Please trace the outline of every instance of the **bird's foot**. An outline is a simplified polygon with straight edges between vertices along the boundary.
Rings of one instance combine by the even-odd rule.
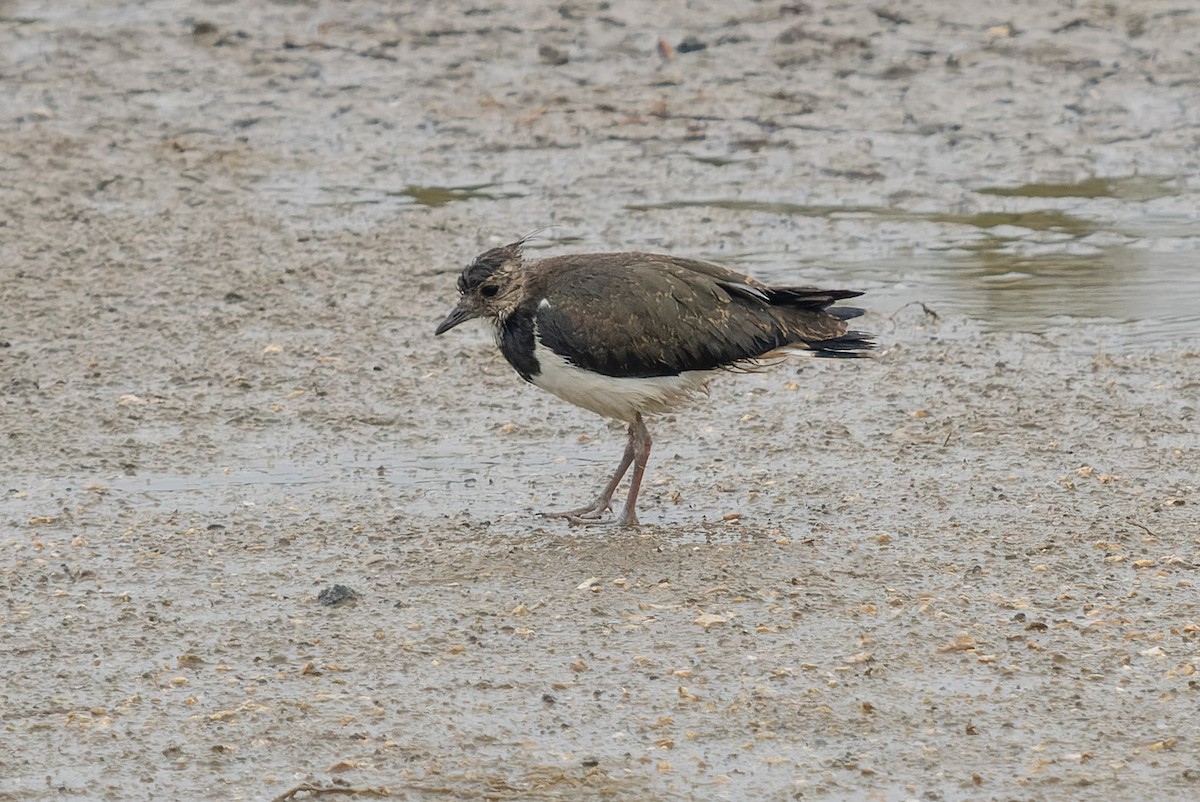
[[[543,517],[565,519],[570,523],[578,525],[605,523],[604,515],[612,509],[609,500],[601,499],[590,505],[567,511],[542,513]]]
[[[569,511],[543,513],[544,517],[565,519],[570,525],[579,526],[614,525],[625,527],[635,527],[639,525],[636,515],[632,510],[626,508],[619,517],[605,517],[606,512],[611,511],[611,504],[607,501],[597,501],[595,504]]]

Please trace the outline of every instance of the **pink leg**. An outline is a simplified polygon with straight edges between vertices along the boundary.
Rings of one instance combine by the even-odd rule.
[[[576,525],[592,525],[606,523],[618,523],[623,526],[638,526],[635,504],[650,453],[651,439],[640,413],[629,427],[627,445],[620,463],[610,480],[595,502],[590,505],[564,512],[546,513],[547,517],[561,517]],[[611,498],[632,463],[634,469],[629,492],[620,518],[606,521],[601,518],[611,508]]]
[[[630,426],[630,444],[634,453],[633,471],[630,486],[623,511],[619,520],[621,526],[631,527],[639,525],[636,514],[636,503],[642,481],[651,451],[652,440],[640,414],[638,414],[635,423]]]

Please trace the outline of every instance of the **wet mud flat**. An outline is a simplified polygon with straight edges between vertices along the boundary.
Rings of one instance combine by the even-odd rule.
[[[1189,3],[989,5],[989,18],[950,2],[871,9],[831,4],[564,4],[556,7],[162,3],[125,10],[0,2],[4,93],[0,103],[0,493],[0,799],[277,798],[555,799],[1191,800],[1200,792],[1197,578],[1200,355],[1191,254],[1197,249],[1194,43],[1200,15]],[[577,529],[536,515],[591,499],[623,448],[623,431],[521,384],[481,329],[433,341],[460,264],[484,247],[552,223],[545,252],[633,247],[712,258],[760,275],[864,288],[880,358],[853,362],[794,361],[762,373],[718,378],[707,400],[651,424],[655,445],[636,530]]]
[[[659,523],[631,531],[570,528],[534,515],[591,493],[624,438],[580,414],[502,429],[480,411],[444,409],[431,422],[463,433],[480,455],[519,466],[475,469],[467,478],[404,485],[385,466],[398,443],[377,446],[380,469],[296,487],[212,489],[218,482],[196,475],[194,489],[137,494],[128,478],[86,487],[34,480],[7,502],[5,744],[10,799],[138,796],[130,777],[155,797],[203,787],[202,797],[269,798],[304,782],[389,790],[396,798],[861,798],[1127,798],[1128,789],[1152,785],[1163,798],[1187,798],[1195,786],[1196,605],[1195,408],[1187,389],[1200,383],[1200,353],[1087,358],[1040,338],[905,326],[907,344],[866,365],[814,365],[718,382],[708,403],[660,424],[643,517]],[[283,424],[241,430],[240,436],[278,446],[295,427]],[[528,408],[524,423],[544,412],[532,391],[517,390],[506,400]],[[328,607],[319,599],[338,584],[358,596]],[[1011,375],[1035,377],[1039,398],[1013,386]]]

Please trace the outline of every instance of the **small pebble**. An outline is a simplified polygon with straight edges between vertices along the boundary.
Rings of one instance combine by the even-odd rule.
[[[324,606],[338,606],[348,601],[359,598],[359,593],[344,585],[336,584],[321,591],[317,598],[318,603]]]

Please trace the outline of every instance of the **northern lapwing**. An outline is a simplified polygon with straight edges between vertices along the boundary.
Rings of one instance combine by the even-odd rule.
[[[673,409],[694,394],[705,390],[709,379],[720,370],[753,369],[791,349],[823,357],[862,357],[875,346],[870,334],[849,329],[846,321],[864,314],[861,308],[833,306],[837,301],[862,295],[855,291],[792,286],[774,287],[715,264],[673,256],[634,252],[567,255],[532,261],[523,260],[522,241],[484,251],[464,269],[456,282],[461,300],[435,330],[437,336],[472,318],[484,317],[493,323],[497,344],[510,365],[527,381],[577,406],[628,424],[628,444],[614,475],[591,505],[551,515],[579,524],[615,522],[625,526],[637,526],[636,503],[652,444],[643,416]],[[633,472],[622,514],[614,519],[606,519],[614,492],[631,465]]]

